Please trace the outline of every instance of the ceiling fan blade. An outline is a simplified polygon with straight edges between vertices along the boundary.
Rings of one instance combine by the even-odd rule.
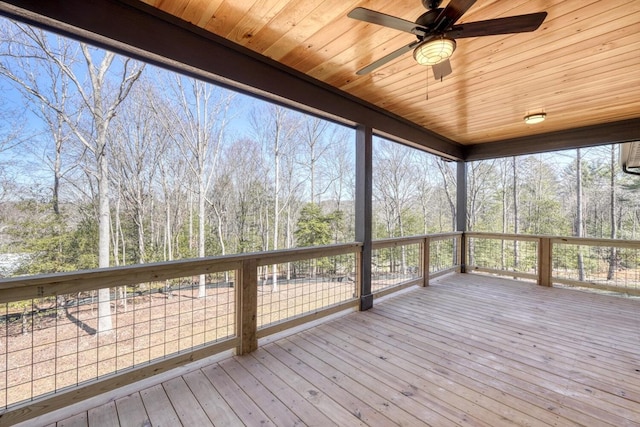
[[[454,39],[461,38],[495,35],[517,33],[530,32],[535,30],[540,27],[547,15],[546,11],[536,13],[493,19],[482,21],[472,22],[454,26],[451,30],[447,31],[445,35]]]
[[[436,80],[441,80],[445,77],[452,73],[452,68],[449,59],[445,60],[432,66],[433,73]]]
[[[348,13],[348,17],[359,20],[383,26],[418,35],[423,35],[427,33],[426,29],[421,27],[416,23],[399,18],[361,7],[357,7]]]
[[[385,56],[379,59],[367,66],[361,69],[356,72],[357,75],[365,75],[382,66],[396,58],[410,51],[416,47],[421,41],[415,41],[408,45],[396,50]]]
[[[441,32],[449,28],[477,1],[475,0],[451,0],[434,21],[434,26],[430,31],[436,33]]]

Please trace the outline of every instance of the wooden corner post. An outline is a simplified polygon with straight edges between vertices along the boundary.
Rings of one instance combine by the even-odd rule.
[[[458,261],[460,264],[460,273],[466,273],[466,242],[464,234],[467,230],[467,163],[463,161],[457,162],[456,187],[456,216],[455,220],[456,224],[456,231],[464,233],[460,240],[456,240],[459,242],[458,249]]]
[[[238,276],[236,290],[236,329],[238,336],[238,345],[236,349],[236,354],[240,355],[249,353],[254,351],[258,348],[257,331],[257,261],[253,259],[242,260],[242,268],[236,272]]]
[[[545,237],[540,237],[538,244],[538,285],[550,287],[552,284],[552,247],[551,238]]]
[[[424,237],[422,244],[422,260],[423,282],[423,287],[429,286],[430,261],[430,237]]]

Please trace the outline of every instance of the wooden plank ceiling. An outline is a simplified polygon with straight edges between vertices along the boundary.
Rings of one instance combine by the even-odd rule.
[[[382,1],[308,0],[145,0],[148,4],[392,112],[436,133],[465,145],[504,140],[613,122],[640,117],[640,2],[636,0],[478,0],[457,23],[462,23],[543,11],[549,14],[539,30],[531,33],[460,39],[451,61],[453,72],[442,81],[435,81],[429,68],[416,65],[410,52],[365,76],[357,76],[356,71],[390,52],[416,39],[410,34],[348,18],[347,13],[355,7],[364,7],[412,21],[426,11],[419,0]],[[547,121],[537,125],[524,125],[523,118],[526,113],[547,112]]]

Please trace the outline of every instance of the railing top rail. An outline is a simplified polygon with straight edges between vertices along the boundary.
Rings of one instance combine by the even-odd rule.
[[[393,238],[388,238],[376,240],[372,242],[372,249],[379,249],[397,246],[400,246],[412,244],[416,244],[420,243],[424,240],[425,236],[407,236],[403,237]]]
[[[551,236],[533,235],[528,235],[508,233],[500,233],[478,232],[465,232],[465,237],[475,237],[491,239],[506,240],[531,241],[538,241],[542,238]]]
[[[560,243],[590,246],[617,247],[637,249],[640,249],[640,240],[603,239],[580,237],[553,237],[551,239],[553,243]]]
[[[444,238],[459,236],[463,234],[462,231],[449,231],[444,233],[422,234],[416,234],[412,236],[394,237],[389,237],[382,239],[377,239],[372,242],[375,243],[398,242],[411,241],[419,241],[427,237],[431,239]]]
[[[296,248],[274,251],[256,253],[252,258],[257,259],[257,265],[260,266],[287,262],[291,262],[308,259],[341,255],[355,252],[364,245],[358,241],[353,243],[319,246],[303,248]]]
[[[453,232],[437,233],[424,236],[429,238],[431,241],[440,240],[444,240],[446,239],[464,235],[464,233],[460,231],[457,231]]]
[[[614,246],[619,247],[640,248],[640,240],[605,239],[601,238],[577,237],[573,237],[546,235],[531,235],[503,233],[477,232],[464,232],[465,236],[470,237],[479,237],[493,239],[527,240],[538,240],[544,238],[551,239],[552,242],[557,243],[577,244],[595,246],[604,246],[609,247]]]
[[[0,279],[0,302],[7,302],[30,298],[50,296],[60,293],[78,292],[103,288],[136,284],[239,269],[244,261],[250,259],[257,259],[259,265],[293,261],[355,252],[363,244],[357,243],[341,244],[307,248],[299,248],[279,251],[239,254],[155,263],[105,268],[62,273],[58,273]]]
[[[443,233],[437,233],[431,234],[417,235],[398,237],[379,239],[377,239],[372,242],[374,248],[388,247],[389,246],[395,244],[403,245],[406,244],[418,243],[427,238],[431,240],[440,240],[454,237],[459,236],[463,234],[462,232],[447,232]]]

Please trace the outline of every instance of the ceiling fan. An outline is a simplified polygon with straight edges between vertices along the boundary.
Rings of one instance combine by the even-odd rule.
[[[413,22],[389,15],[360,7],[354,9],[347,15],[351,18],[379,25],[414,34],[418,40],[396,50],[365,67],[357,71],[357,75],[365,75],[396,58],[412,50],[414,51],[414,58],[419,64],[432,66],[436,79],[441,79],[452,72],[451,65],[449,59],[456,47],[455,39],[493,35],[529,32],[536,30],[542,23],[547,16],[547,12],[541,12],[487,20],[454,25],[477,0],[451,0],[445,8],[439,8],[441,0],[422,0],[422,5],[429,10]]]

